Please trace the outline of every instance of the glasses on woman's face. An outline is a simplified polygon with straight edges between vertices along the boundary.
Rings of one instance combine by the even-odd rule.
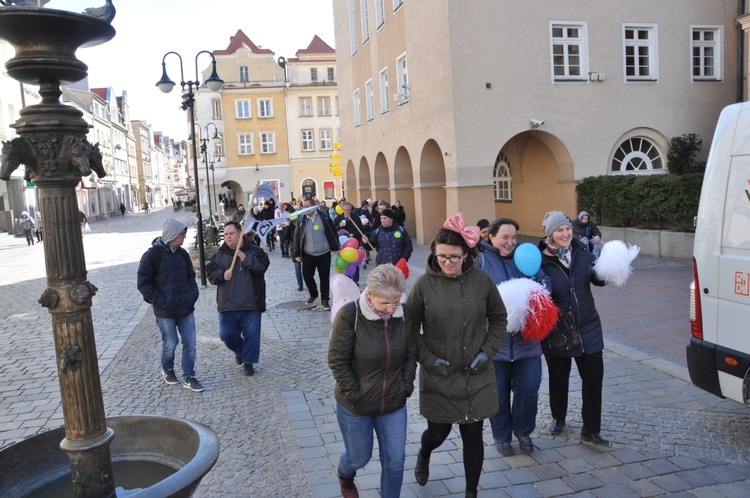
[[[444,263],[449,262],[453,264],[459,263],[466,254],[456,255],[450,255],[436,254],[436,258],[439,263]]]
[[[400,302],[388,302],[376,297],[371,299],[371,301],[375,308],[380,311],[388,309],[394,310],[398,308],[401,304]]]

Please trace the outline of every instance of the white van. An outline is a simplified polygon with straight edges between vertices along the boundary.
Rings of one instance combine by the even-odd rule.
[[[687,364],[691,380],[696,386],[723,398],[750,405],[750,102],[727,106],[720,115],[709,154],[705,176],[703,182],[697,219],[693,257],[693,281],[691,285],[690,303],[691,339],[687,351]]]

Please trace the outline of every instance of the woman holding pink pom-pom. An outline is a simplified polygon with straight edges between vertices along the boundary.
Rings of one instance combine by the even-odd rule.
[[[553,434],[559,434],[565,429],[568,404],[569,380],[572,362],[574,357],[582,382],[582,418],[581,441],[607,447],[610,443],[600,436],[601,425],[602,389],[604,370],[602,353],[604,346],[602,324],[594,302],[591,285],[604,286],[605,282],[599,278],[592,269],[593,255],[574,235],[570,219],[561,211],[549,211],[541,224],[547,236],[538,245],[543,254],[542,269],[551,279],[551,296],[563,315],[572,315],[581,339],[571,350],[559,351],[550,349],[546,341],[542,343],[549,374],[550,405],[553,421],[549,431]]]
[[[532,453],[534,448],[530,435],[535,429],[538,404],[538,393],[541,382],[541,360],[542,350],[539,340],[527,340],[519,333],[514,333],[509,329],[500,349],[493,358],[500,410],[489,419],[495,446],[502,456],[513,456],[513,449],[511,443],[514,433],[518,440],[521,453]],[[518,223],[510,218],[501,217],[493,221],[488,228],[488,239],[478,245],[480,257],[478,266],[489,273],[496,285],[514,279],[529,278],[520,271],[514,261],[514,252],[517,246],[517,237]],[[550,290],[550,278],[540,269],[532,279]],[[514,396],[511,403],[511,392]]]

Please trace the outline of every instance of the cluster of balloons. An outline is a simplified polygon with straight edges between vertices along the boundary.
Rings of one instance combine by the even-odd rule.
[[[514,256],[514,261],[519,271],[525,275],[531,277],[535,276],[540,269],[542,260],[541,253],[535,245],[530,243],[522,243],[515,249]]]
[[[343,272],[348,277],[354,276],[358,267],[363,264],[366,254],[364,250],[359,247],[359,241],[353,237],[349,237],[347,233],[342,230],[339,236],[340,249],[339,254],[334,263],[334,270],[339,273]]]

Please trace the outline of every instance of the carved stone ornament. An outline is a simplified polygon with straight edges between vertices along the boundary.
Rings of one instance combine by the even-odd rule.
[[[77,344],[72,346],[68,346],[60,355],[61,360],[59,373],[64,374],[70,371],[75,371],[83,365],[84,354],[81,348]]]
[[[38,301],[41,306],[47,308],[51,309],[55,309],[60,300],[58,294],[53,290],[48,288],[44,292]]]
[[[76,304],[81,305],[85,304],[90,298],[94,296],[98,288],[89,282],[87,281],[77,285],[71,290],[70,297]]]

